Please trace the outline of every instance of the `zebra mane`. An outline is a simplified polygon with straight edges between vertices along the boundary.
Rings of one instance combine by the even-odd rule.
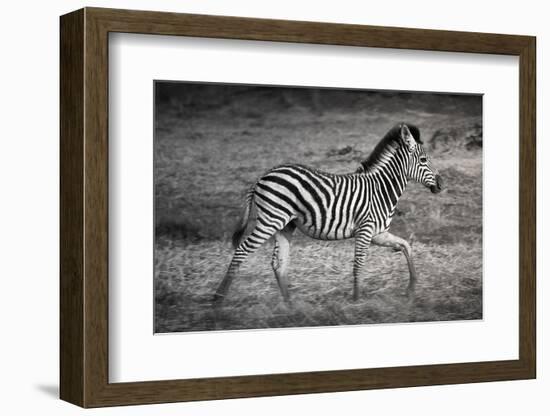
[[[384,155],[395,153],[395,150],[402,146],[401,137],[401,122],[387,132],[385,136],[381,139],[367,158],[361,162],[360,166],[357,168],[356,173],[363,173],[367,171],[372,167],[377,165],[382,159]],[[420,132],[417,126],[407,123],[406,124],[417,143],[422,144],[420,136]]]

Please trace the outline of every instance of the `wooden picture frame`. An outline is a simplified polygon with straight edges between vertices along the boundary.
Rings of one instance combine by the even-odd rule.
[[[536,378],[535,280],[536,252],[536,156],[535,141],[536,113],[535,64],[536,42],[534,37],[509,35],[427,30],[245,18],[91,8],[86,8],[62,16],[60,21],[61,111],[60,130],[61,138],[60,357],[60,395],[62,399],[83,407],[91,407],[342,391]],[[108,36],[110,32],[287,42],[510,55],[518,56],[520,69],[519,114],[520,126],[519,161],[520,165],[519,206],[519,359],[514,360],[297,373],[122,383],[109,383],[108,370]]]

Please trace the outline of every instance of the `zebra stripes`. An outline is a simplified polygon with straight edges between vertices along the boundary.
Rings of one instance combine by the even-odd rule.
[[[296,227],[311,238],[325,240],[336,240],[354,237],[356,241],[353,272],[354,280],[354,298],[358,297],[357,278],[365,262],[367,250],[371,243],[397,248],[403,251],[408,261],[410,276],[409,289],[413,290],[416,279],[410,246],[406,241],[388,232],[398,201],[410,179],[415,180],[430,188],[434,194],[442,189],[442,179],[431,165],[422,145],[418,128],[411,125],[399,124],[390,130],[378,144],[370,155],[354,173],[339,175],[325,172],[305,166],[294,164],[277,166],[263,175],[247,193],[244,215],[238,228],[233,237],[233,242],[236,249],[229,268],[216,293],[215,299],[219,300],[225,296],[233,278],[243,261],[274,235],[275,243],[272,264],[283,297],[289,301],[286,274],[289,258],[290,239]],[[241,241],[254,205],[257,211],[256,224],[250,234]]]
[[[328,240],[346,238],[350,237],[353,230],[348,217],[350,212],[354,212],[350,205],[366,208],[364,195],[358,206],[358,197],[367,186],[367,181],[357,175],[343,176],[330,175],[324,172],[314,171],[304,166],[296,165],[282,165],[271,170],[257,182],[255,195],[259,212],[279,218],[284,222],[293,219],[298,219],[297,223],[302,231],[313,238]],[[365,211],[359,215],[366,215]]]

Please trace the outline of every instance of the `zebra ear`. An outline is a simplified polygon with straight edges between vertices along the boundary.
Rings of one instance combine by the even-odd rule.
[[[413,152],[416,148],[416,141],[409,129],[407,125],[403,123],[401,126],[400,132],[400,136],[403,141],[403,142],[407,147],[409,151],[409,152]]]

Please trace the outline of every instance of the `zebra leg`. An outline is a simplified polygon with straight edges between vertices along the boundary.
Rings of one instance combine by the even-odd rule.
[[[353,300],[357,301],[359,297],[358,282],[359,274],[364,265],[366,261],[366,257],[368,249],[370,245],[372,237],[372,231],[371,227],[367,227],[361,229],[356,232],[355,239],[355,253],[353,269]]]
[[[214,302],[220,302],[226,295],[234,277],[238,271],[240,266],[248,256],[253,253],[275,233],[279,229],[272,225],[265,226],[258,222],[257,223],[254,229],[237,247],[234,254],[228,269],[223,279],[219,285],[214,296]]]
[[[275,233],[275,245],[272,260],[272,265],[279,288],[285,302],[290,303],[290,298],[288,290],[287,270],[289,263],[290,241],[292,235],[296,227],[292,222],[282,230]]]
[[[412,249],[409,243],[404,239],[392,234],[388,232],[384,232],[377,235],[372,238],[372,243],[376,245],[387,247],[391,247],[398,250],[402,251],[406,258],[408,265],[410,278],[409,279],[409,284],[407,290],[408,295],[414,293],[415,287],[417,280],[417,276],[414,264],[412,258]]]

